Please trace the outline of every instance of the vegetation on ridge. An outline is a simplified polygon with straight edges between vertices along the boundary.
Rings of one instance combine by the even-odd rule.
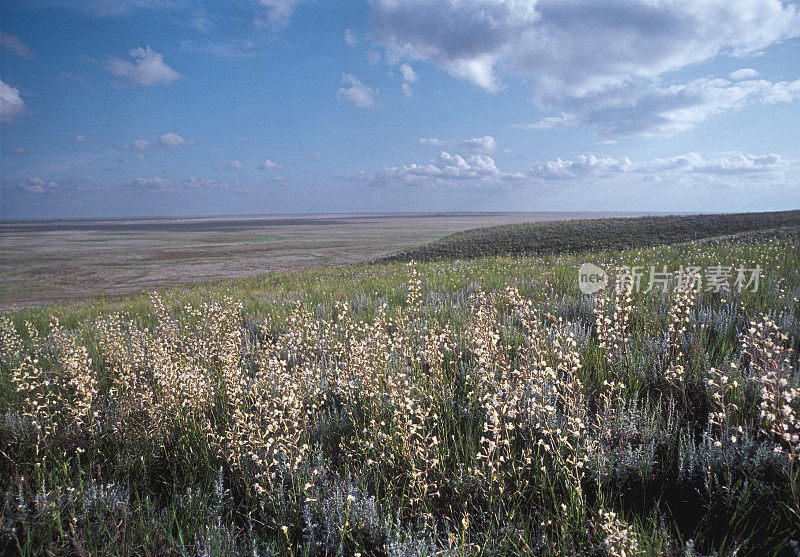
[[[784,228],[797,229],[800,225],[800,211],[777,212],[624,218],[612,218],[526,223],[475,229],[457,233],[428,244],[402,251],[387,257],[382,261],[424,261],[459,258],[464,259],[500,255],[514,256],[571,253],[609,249],[622,249],[670,244],[730,235]]]

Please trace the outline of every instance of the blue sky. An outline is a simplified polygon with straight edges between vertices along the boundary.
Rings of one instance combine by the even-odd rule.
[[[800,6],[780,0],[405,0],[338,1],[280,0],[205,2],[186,0],[98,0],[82,1],[0,1],[0,119],[2,146],[0,173],[0,219],[388,211],[734,211],[800,209]]]

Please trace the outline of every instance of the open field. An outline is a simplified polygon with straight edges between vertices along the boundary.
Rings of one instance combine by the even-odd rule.
[[[29,222],[25,223],[0,223],[0,309],[61,301],[81,300],[99,296],[116,296],[172,285],[255,275],[273,271],[302,268],[315,268],[361,262],[434,240],[455,232],[472,228],[522,222],[596,217],[600,214],[527,214],[382,215],[339,215],[236,218]]]
[[[800,399],[798,363],[800,344],[800,243],[795,229],[656,247],[528,256],[349,266],[288,272],[161,290],[158,295],[27,310],[7,315],[0,324],[0,407],[1,549],[31,554],[228,554],[397,555],[558,554],[627,555],[790,554],[800,539]],[[577,288],[577,268],[587,260],[607,269],[634,267],[760,268],[758,287],[716,291],[715,287],[655,289],[620,289],[585,296]]]

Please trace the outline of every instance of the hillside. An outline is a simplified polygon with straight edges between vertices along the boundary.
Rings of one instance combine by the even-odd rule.
[[[525,223],[475,229],[450,235],[431,243],[388,256],[380,261],[430,261],[446,259],[465,259],[497,255],[539,255],[569,253],[609,249],[622,249],[657,246],[738,234],[800,226],[800,211],[754,213],[595,219],[590,220]]]

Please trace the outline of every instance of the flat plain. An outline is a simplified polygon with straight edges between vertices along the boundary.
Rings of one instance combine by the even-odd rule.
[[[517,223],[618,216],[610,213],[474,213],[470,214],[302,215],[167,219],[13,222],[0,223],[0,310],[89,299],[99,296],[120,296],[168,286],[259,275],[264,273],[304,268],[316,268],[361,263],[468,229]]]

